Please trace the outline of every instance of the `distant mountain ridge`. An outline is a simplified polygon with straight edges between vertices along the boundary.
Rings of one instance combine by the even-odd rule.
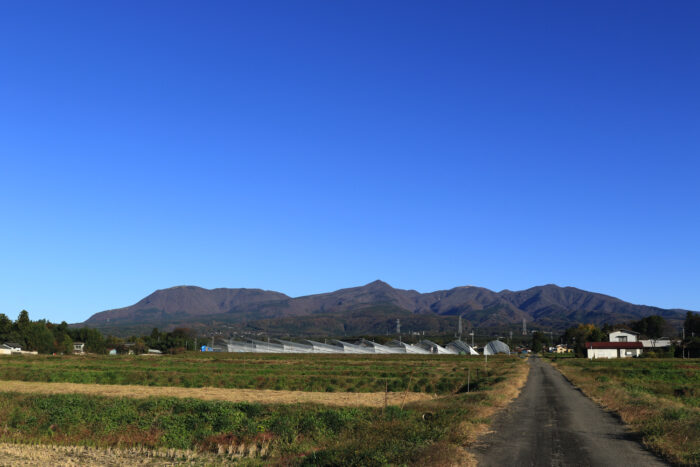
[[[660,315],[671,321],[682,320],[686,311],[631,304],[614,297],[569,287],[561,287],[551,284],[518,291],[506,290],[495,292],[485,288],[468,286],[426,293],[395,288],[378,280],[362,286],[338,290],[333,292],[292,298],[282,293],[257,289],[208,289],[192,286],[181,286],[159,290],[131,306],[97,313],[81,324],[104,329],[160,327],[168,329],[176,326],[209,327],[225,324],[235,329],[263,331],[279,334],[357,334],[382,333],[393,325],[396,318],[417,330],[441,332],[454,327],[455,316],[462,315],[466,326],[482,328],[512,328],[521,324],[524,318],[530,327],[559,330],[580,322],[600,324],[626,322],[652,315]]]

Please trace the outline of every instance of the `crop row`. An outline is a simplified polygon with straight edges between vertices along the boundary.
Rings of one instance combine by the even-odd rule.
[[[476,358],[445,359],[436,357],[414,360],[412,365],[397,359],[379,359],[362,356],[316,359],[288,357],[284,360],[274,357],[263,356],[252,359],[229,354],[226,358],[181,358],[168,356],[149,358],[135,356],[113,357],[14,357],[0,359],[0,379],[9,380],[106,384],[123,384],[188,387],[210,387],[315,391],[347,391],[351,392],[410,391],[444,394],[459,392],[466,385],[485,384],[486,367],[483,360]],[[491,375],[515,364],[512,359],[502,358],[491,361]]]

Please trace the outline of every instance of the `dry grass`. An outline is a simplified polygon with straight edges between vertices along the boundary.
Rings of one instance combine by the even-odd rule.
[[[33,445],[0,443],[0,466],[65,466],[69,467],[116,466],[169,466],[186,464],[191,465],[205,465],[210,466],[229,465],[231,458],[187,451],[177,450],[152,450],[141,448],[124,449],[102,448],[79,446]]]
[[[160,397],[192,398],[204,400],[218,400],[232,402],[255,402],[269,404],[311,403],[342,407],[383,407],[385,403],[385,393],[381,392],[368,393],[284,391],[272,390],[163,387],[153,386],[53,383],[14,381],[2,381],[2,392],[11,392],[46,394],[78,394],[114,397],[128,397],[137,398]],[[433,395],[412,392],[404,393],[389,392],[386,396],[388,405],[402,405],[404,401],[410,403],[436,399]]]

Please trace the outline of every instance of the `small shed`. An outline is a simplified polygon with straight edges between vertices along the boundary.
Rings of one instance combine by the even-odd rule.
[[[671,344],[671,340],[667,337],[661,337],[657,339],[652,339],[640,340],[640,341],[645,349],[665,349],[670,348]]]
[[[73,353],[78,354],[82,354],[84,353],[84,349],[85,343],[81,342],[74,342],[73,345]]]

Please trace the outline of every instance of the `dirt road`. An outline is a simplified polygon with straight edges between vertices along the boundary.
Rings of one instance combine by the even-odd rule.
[[[434,396],[423,393],[401,393],[389,392],[385,397],[385,393],[314,392],[294,391],[245,389],[167,387],[151,386],[54,383],[14,381],[0,381],[0,391],[5,392],[37,393],[42,394],[82,394],[115,397],[132,397],[136,398],[161,397],[193,398],[207,400],[218,400],[234,402],[249,402],[289,404],[298,403],[315,403],[334,406],[354,406],[383,407],[386,401],[389,405],[395,405],[433,399]]]
[[[480,466],[486,466],[643,466],[667,465],[643,448],[635,436],[631,434],[616,417],[604,411],[569,383],[561,374],[548,363],[536,358],[530,358],[531,369],[526,385],[518,398],[497,417],[492,428],[493,432],[485,437],[482,444],[474,450]]]

